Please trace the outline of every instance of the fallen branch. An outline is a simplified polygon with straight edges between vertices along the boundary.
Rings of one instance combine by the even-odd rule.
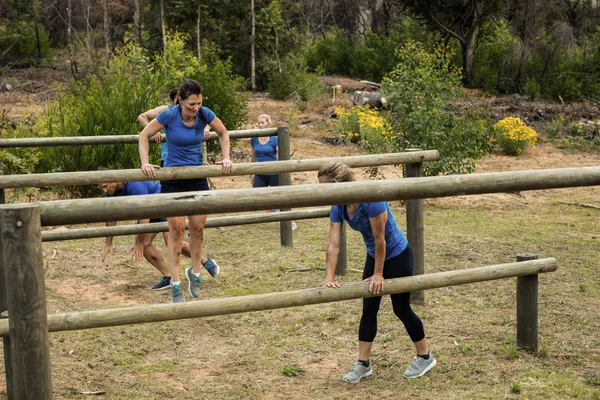
[[[563,201],[559,201],[559,203],[571,205],[575,205],[575,206],[587,208],[598,209],[600,210],[600,206],[593,205],[591,204],[586,204],[577,202]]]
[[[300,268],[296,269],[291,269],[286,271],[286,275],[287,273],[296,272],[303,272],[312,271],[312,269],[310,268]]]

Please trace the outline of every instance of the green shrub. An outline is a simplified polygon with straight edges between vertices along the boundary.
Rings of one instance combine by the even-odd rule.
[[[561,136],[564,130],[565,124],[565,117],[562,115],[558,115],[560,116],[556,117],[551,121],[547,124],[547,128],[546,128],[548,136],[552,138],[555,138]]]
[[[528,78],[526,82],[523,90],[525,95],[529,101],[535,101],[539,99],[541,94],[541,87],[539,83],[533,78]]]
[[[385,117],[377,111],[366,106],[355,106],[346,111],[343,107],[339,107],[335,110],[338,117],[338,126],[334,132],[347,136],[352,143],[359,143],[370,153],[381,153],[388,152],[393,149],[397,139]]]
[[[51,103],[45,116],[45,132],[50,136],[139,135],[141,128],[136,119],[139,114],[166,102],[166,94],[186,78],[197,79],[204,85],[205,105],[213,110],[230,130],[238,128],[245,122],[247,111],[246,97],[238,94],[237,90],[244,86],[243,80],[232,75],[229,64],[213,58],[198,60],[189,52],[184,50],[184,41],[182,35],[174,34],[169,39],[168,62],[164,62],[162,57],[152,60],[141,49],[130,41],[117,50],[108,67],[101,70],[97,76],[90,75],[81,81],[71,82],[58,87],[55,101]],[[50,148],[44,149],[44,156],[40,168],[42,172],[95,170],[101,166],[111,169],[126,169],[139,167],[139,153],[136,145],[98,145],[92,146]],[[94,186],[68,188],[71,193],[78,196],[90,196],[98,193]],[[160,157],[159,146],[151,145],[150,161],[157,164]],[[212,141],[212,145],[218,149],[218,142]]]
[[[440,160],[425,166],[424,173],[428,175],[437,175],[443,173],[465,173],[474,171],[474,162],[491,149],[491,133],[486,120],[469,113],[459,115],[453,108],[449,101],[461,95],[460,85],[461,71],[453,66],[451,60],[452,54],[445,48],[440,46],[428,52],[420,43],[410,43],[399,48],[397,55],[399,60],[398,67],[384,79],[383,88],[391,108],[389,120],[398,139],[394,148],[399,151],[409,147],[431,150],[435,149],[440,151]]]
[[[34,23],[23,21],[0,21],[0,54],[2,54],[3,63],[15,63],[19,66],[28,66],[36,63],[38,59],[38,47]],[[49,35],[41,24],[38,24],[38,33],[40,45],[40,58],[48,58],[50,51],[50,42]]]
[[[38,148],[10,148],[0,150],[0,169],[5,175],[18,174],[26,174],[35,172],[40,159],[41,153]],[[0,136],[2,139],[17,138],[28,138],[36,136],[37,128],[37,121],[32,117],[27,117],[21,120],[12,121],[4,111],[0,116]]]
[[[319,79],[316,74],[309,72],[302,55],[289,54],[286,58],[282,67],[282,71],[275,70],[270,74],[268,88],[270,95],[275,99],[284,100],[295,94],[303,101],[308,101],[325,92],[326,87]]]

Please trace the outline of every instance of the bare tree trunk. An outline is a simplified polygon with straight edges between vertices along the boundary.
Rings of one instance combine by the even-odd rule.
[[[103,27],[104,31],[105,51],[105,65],[109,66],[108,65],[111,50],[110,47],[110,29],[108,0],[103,0],[103,4],[104,22]]]
[[[200,61],[201,58],[201,0],[198,0],[197,13],[197,56]]]
[[[163,46],[163,55],[165,62],[167,59],[167,41],[166,26],[165,21],[164,4],[164,0],[161,0],[160,3],[161,28],[162,32]]]
[[[256,32],[255,29],[255,15],[254,0],[251,0],[251,87],[253,91],[256,90],[256,68],[255,47]]]
[[[141,0],[135,0],[134,3],[134,39],[137,45],[141,46],[142,42],[141,35],[141,21],[140,23],[141,15]]]
[[[72,0],[68,0],[67,13],[67,43],[69,54],[70,60],[70,64],[72,76],[76,79],[78,74],[76,61],[74,55],[71,35],[72,31]]]
[[[84,14],[84,18],[86,23],[87,49],[88,61],[89,66],[93,66],[93,50],[94,46],[93,35],[93,31],[91,27],[90,22],[91,2],[88,0],[85,2],[88,4],[84,4],[82,0],[82,9]]]
[[[477,30],[475,30],[471,32],[470,31],[466,39],[462,44],[463,56],[463,81],[466,86],[471,83],[473,75],[473,57],[475,46],[477,34]]]
[[[37,0],[33,0],[32,3],[33,7],[34,21],[34,26],[36,38],[37,54],[38,61],[42,60],[41,59],[41,46],[39,34],[38,22],[39,14]]]

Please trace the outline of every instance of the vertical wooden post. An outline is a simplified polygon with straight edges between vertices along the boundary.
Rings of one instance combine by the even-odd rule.
[[[38,399],[43,400],[52,398],[51,369],[49,354],[45,292],[39,206],[31,204],[14,204],[1,207],[0,212],[2,245],[9,319],[9,325],[12,362],[12,377],[14,400]]]
[[[207,143],[208,142],[204,141],[202,143],[202,153],[203,165],[208,165],[207,150]]]
[[[335,275],[345,276],[347,273],[347,250],[346,227],[346,223],[342,222],[342,228],[340,237],[339,252],[338,259],[336,267]]]
[[[12,380],[11,350],[10,347],[10,337],[8,336],[3,337],[3,348],[6,382],[7,398],[10,400],[14,399]],[[3,251],[4,245],[0,236],[0,315],[6,315],[8,308],[7,304],[5,276],[3,257]],[[5,190],[0,188],[0,204],[5,204]],[[4,175],[3,171],[0,171],[0,175]],[[7,316],[0,316],[3,320]]]
[[[278,141],[278,157],[279,161],[285,161],[290,159],[290,139],[289,132],[287,127],[280,127],[277,129]],[[281,246],[293,246],[292,231],[292,221],[280,221],[280,236]],[[291,173],[279,173],[279,185],[282,186],[291,185]],[[281,209],[281,211],[291,211],[291,209]]]
[[[414,268],[413,275],[420,275],[424,274],[424,237],[423,208],[424,202],[422,199],[406,200],[407,239],[412,248],[414,256]],[[405,165],[406,178],[422,177],[423,163],[413,163]],[[420,290],[411,292],[411,302],[415,304],[423,305],[425,301],[424,291]],[[406,149],[407,152],[415,151],[419,151],[422,149]]]
[[[517,277],[517,347],[525,350],[537,352],[538,348],[538,274],[519,277]],[[532,260],[538,259],[538,255],[527,253],[517,255],[517,262]]]

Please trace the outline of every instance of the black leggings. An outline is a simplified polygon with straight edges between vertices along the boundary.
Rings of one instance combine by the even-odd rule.
[[[410,305],[410,293],[391,294],[391,297],[394,314],[402,321],[408,334],[413,342],[418,342],[425,338],[423,326],[421,319],[415,314]],[[362,315],[359,327],[359,341],[368,342],[373,342],[377,332],[377,318],[382,296],[376,297],[364,298]],[[385,261],[384,265],[383,274],[384,279],[412,276],[413,272],[414,257],[410,245],[408,245],[402,253],[395,257]],[[365,279],[373,275],[375,259],[367,254],[364,268],[363,277]]]
[[[264,187],[272,187],[279,186],[279,176],[278,174],[275,174],[271,175],[255,175],[254,177],[253,184],[253,188]]]

